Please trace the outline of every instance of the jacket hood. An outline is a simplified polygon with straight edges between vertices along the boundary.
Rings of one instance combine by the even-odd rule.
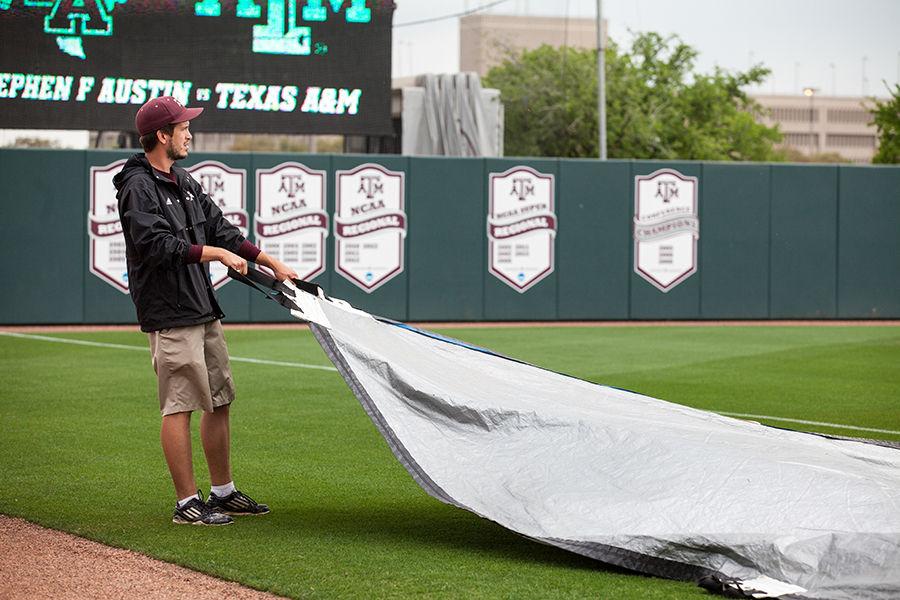
[[[113,184],[117,190],[121,190],[127,181],[138,174],[152,173],[152,167],[143,153],[138,153],[131,156],[127,161],[120,172],[115,175],[113,179]]]

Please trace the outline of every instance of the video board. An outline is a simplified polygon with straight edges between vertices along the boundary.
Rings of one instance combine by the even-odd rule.
[[[390,94],[392,0],[202,0],[196,1],[102,0],[0,0],[0,128],[134,130],[134,112],[149,98],[170,94],[186,105],[206,109],[194,129],[207,132],[382,134],[391,133]]]

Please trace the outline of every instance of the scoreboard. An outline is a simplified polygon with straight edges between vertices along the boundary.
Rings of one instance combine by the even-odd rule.
[[[318,133],[379,135],[391,133],[390,98],[392,0],[203,0],[186,2],[169,0],[0,0],[0,128],[26,128],[132,130],[137,107],[154,96],[173,95],[185,105],[206,109],[194,129],[206,132]]]

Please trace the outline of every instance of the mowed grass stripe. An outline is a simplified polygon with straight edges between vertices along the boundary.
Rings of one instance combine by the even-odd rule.
[[[149,352],[149,347],[109,343],[58,337],[0,331],[0,335],[18,338],[95,347],[136,351]],[[275,366],[280,366],[293,368],[314,369],[337,372],[335,368],[330,366],[308,364],[284,361],[280,361],[234,356],[230,356],[230,361]]]
[[[709,409],[720,414],[740,418],[774,421],[829,428],[878,433],[900,436],[900,430],[865,427],[844,423],[837,423],[800,419],[771,415],[761,415]],[[113,349],[148,352],[149,348],[142,346],[129,345],[52,336],[0,331],[0,335],[25,339]],[[315,369],[330,371],[337,371],[334,367],[301,363],[235,356],[231,356],[231,361],[272,366],[281,366],[294,368]],[[755,350],[750,354],[759,354],[759,350]],[[685,364],[697,365],[697,361]]]
[[[158,442],[159,420],[155,379],[146,353],[0,337],[0,421],[5,435],[0,436],[0,511],[274,592],[298,598],[409,597],[699,599],[708,596],[691,584],[634,576],[560,550],[532,542],[462,510],[443,505],[424,494],[395,459],[342,380],[332,372],[309,369],[271,369],[244,362],[233,365],[239,394],[232,411],[235,479],[242,489],[273,507],[273,513],[217,530],[171,525],[173,494]],[[555,370],[701,408],[829,422],[836,416],[860,426],[900,430],[897,400],[900,328],[753,328],[694,328],[455,330],[448,334]],[[267,360],[323,365],[327,360],[308,330],[230,330],[225,333],[233,354]],[[147,338],[136,332],[92,332],[66,338],[139,347]],[[197,483],[209,488],[195,431]]]

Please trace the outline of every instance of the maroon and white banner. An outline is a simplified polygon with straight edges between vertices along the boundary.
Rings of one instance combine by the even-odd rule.
[[[266,253],[280,260],[295,270],[301,279],[309,280],[325,271],[325,239],[328,234],[328,217],[326,211],[326,171],[314,170],[295,162],[286,162],[269,169],[257,169],[256,206],[254,229],[257,245]]]
[[[186,169],[191,176],[200,183],[204,191],[220,209],[226,219],[241,230],[242,235],[247,237],[249,218],[246,208],[246,170],[231,168],[219,162],[210,160],[201,162]],[[227,274],[227,267],[216,261],[209,263],[211,283],[216,289],[231,281]]]
[[[523,293],[552,273],[555,267],[554,248],[557,225],[554,200],[554,175],[538,172],[526,166],[518,166],[501,173],[490,173],[489,208],[487,220],[489,272],[517,291]]]
[[[383,229],[394,228],[400,229],[405,231],[406,227],[406,219],[404,213],[394,213],[373,217],[362,222],[349,224],[345,223],[336,223],[335,229],[337,237],[344,238],[350,238],[375,232]]]
[[[123,159],[104,166],[90,168],[90,204],[88,218],[89,248],[89,271],[123,293],[129,293],[125,243],[119,218],[115,187],[112,182],[113,178],[122,168],[127,160]]]
[[[407,220],[405,212],[405,173],[388,170],[378,164],[365,164],[350,170],[336,172],[336,210],[335,219],[336,271],[369,294],[404,270],[404,242],[407,231]]]
[[[699,237],[698,178],[684,175],[673,169],[660,169],[649,175],[635,177],[635,202],[633,228],[634,248],[634,271],[662,292],[667,292],[686,279],[697,270],[697,241]]]

